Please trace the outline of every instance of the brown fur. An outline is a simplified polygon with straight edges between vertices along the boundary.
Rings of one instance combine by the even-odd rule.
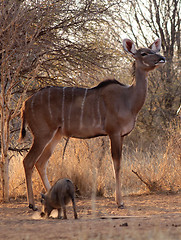
[[[134,127],[138,113],[142,107],[146,98],[147,88],[147,78],[148,72],[163,64],[165,61],[164,57],[156,53],[160,49],[161,43],[159,39],[151,45],[154,50],[147,48],[143,48],[136,50],[132,40],[124,39],[123,44],[126,51],[132,55],[135,60],[135,78],[133,83],[129,86],[121,84],[116,80],[103,82],[96,87],[90,89],[71,87],[64,88],[58,87],[48,87],[41,90],[25,101],[22,110],[22,124],[20,134],[20,139],[25,137],[25,124],[29,127],[33,136],[33,143],[29,152],[23,162],[25,171],[29,203],[29,208],[36,209],[34,202],[33,191],[31,182],[33,167],[36,166],[46,189],[49,190],[50,186],[46,173],[46,164],[56,145],[62,136],[80,138],[90,138],[98,136],[104,136],[108,135],[110,138],[116,186],[116,200],[118,207],[123,207],[121,192],[120,167],[123,141],[124,136],[130,133]]]

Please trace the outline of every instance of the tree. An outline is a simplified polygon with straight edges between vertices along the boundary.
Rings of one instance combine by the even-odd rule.
[[[9,146],[10,142],[10,121],[17,116],[22,100],[29,84],[34,78],[38,68],[38,60],[30,63],[28,63],[28,56],[35,42],[35,37],[38,32],[38,28],[31,29],[33,20],[35,16],[30,17],[31,13],[29,8],[25,8],[25,5],[21,5],[20,1],[1,1],[0,6],[1,10],[0,19],[1,24],[0,33],[0,64],[1,74],[0,79],[1,83],[0,104],[1,128],[1,160],[0,164],[1,168],[1,179],[2,183],[3,197],[4,201],[8,201],[9,197],[9,165],[10,157],[8,151]],[[23,92],[19,99],[16,98],[18,97],[14,92],[23,81],[21,74],[21,70],[31,66],[32,66],[30,70],[26,72],[26,85],[24,84]]]
[[[79,1],[73,0],[58,1],[54,0],[45,1],[39,0],[28,1],[24,0],[2,0],[0,4],[0,65],[1,73],[0,77],[1,87],[0,99],[1,133],[1,159],[0,163],[1,171],[1,179],[3,191],[3,197],[4,201],[8,201],[9,197],[9,162],[11,157],[9,153],[9,149],[13,149],[11,140],[14,133],[15,125],[18,130],[18,125],[15,120],[19,113],[19,109],[27,91],[31,94],[41,86],[58,84],[67,85],[82,84],[89,85],[88,80],[83,82],[81,76],[84,75],[90,80],[90,75],[93,71],[99,73],[100,69],[108,71],[111,65],[111,60],[118,57],[111,45],[109,39],[110,35],[105,36],[103,33],[105,29],[110,34],[111,27],[107,19],[113,14],[114,8],[114,3],[108,3],[100,1],[84,0]],[[13,133],[11,132],[13,124]]]

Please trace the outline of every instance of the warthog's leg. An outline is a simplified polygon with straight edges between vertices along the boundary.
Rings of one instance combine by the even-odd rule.
[[[63,209],[64,216],[63,219],[67,219],[66,210],[66,206],[64,204]]]
[[[61,214],[62,210],[60,207],[58,210],[58,219],[62,219],[62,218]]]
[[[76,211],[76,207],[74,198],[72,198],[72,202],[74,213],[74,218],[77,219],[78,219],[77,212]]]

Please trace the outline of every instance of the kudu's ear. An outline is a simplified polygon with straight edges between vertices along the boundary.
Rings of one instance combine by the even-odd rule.
[[[153,43],[148,47],[155,52],[159,52],[161,49],[161,39],[160,38],[156,40],[155,39],[154,43]]]
[[[136,53],[136,49],[134,44],[131,40],[127,39],[124,39],[123,42],[123,46],[124,50],[132,55],[134,55]]]

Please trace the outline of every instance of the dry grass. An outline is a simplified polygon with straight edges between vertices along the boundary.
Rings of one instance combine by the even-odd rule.
[[[127,140],[129,144],[125,144],[123,149],[122,172],[122,186],[124,195],[147,193],[151,191],[158,192],[178,192],[181,188],[181,180],[180,176],[181,168],[181,140],[180,126],[169,131],[168,132],[168,140],[160,143],[156,145],[152,143],[146,150],[142,145],[136,148],[134,143]],[[97,195],[106,196],[114,196],[114,173],[113,173],[109,139],[107,136],[99,138],[87,140],[71,139],[68,143],[65,154],[64,159],[62,159],[63,151],[65,144],[64,138],[58,145],[48,164],[48,170],[47,170],[50,182],[53,183],[59,178],[67,177],[71,179],[77,187],[81,195],[91,196],[93,189],[95,189]],[[10,165],[10,195],[13,197],[26,196],[26,190],[24,178],[24,173],[22,161],[19,157],[12,158]],[[33,176],[33,184],[35,196],[39,197],[39,193],[44,190],[37,171],[34,171]],[[141,177],[142,181],[131,171],[134,170]]]

